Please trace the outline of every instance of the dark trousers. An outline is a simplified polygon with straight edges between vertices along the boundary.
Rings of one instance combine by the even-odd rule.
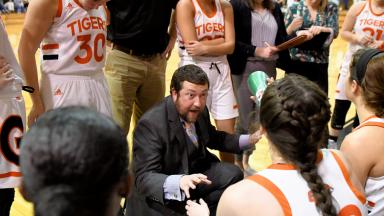
[[[14,193],[14,188],[3,188],[5,189],[0,189],[0,216],[9,216],[12,203],[13,203],[15,192]]]
[[[226,188],[235,183],[243,179],[243,174],[241,170],[236,166],[232,164],[224,162],[218,162],[214,163],[211,163],[210,167],[204,171],[199,172],[207,176],[210,181],[213,183],[209,185],[203,184],[197,185],[196,189],[190,191],[191,195],[191,200],[198,200],[202,197],[207,204],[210,210],[210,215],[216,215],[216,211],[218,203],[222,194]]]
[[[292,61],[292,63],[291,67],[289,71],[286,71],[286,73],[290,74],[294,73],[303,76],[312,81],[318,84],[318,85],[328,96],[328,63],[322,64],[318,63],[306,62],[296,61]]]

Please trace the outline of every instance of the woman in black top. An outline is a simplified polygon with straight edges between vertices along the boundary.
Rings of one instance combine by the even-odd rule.
[[[284,17],[278,4],[271,0],[230,0],[234,13],[234,21],[236,38],[235,45],[235,49],[233,55],[228,55],[228,59],[231,69],[232,77],[239,106],[239,119],[236,126],[236,131],[240,133],[248,133],[250,115],[255,107],[255,103],[248,98],[252,95],[247,86],[247,79],[252,72],[258,70],[266,72],[268,76],[276,78],[276,66],[284,70],[288,70],[290,57],[288,51],[279,52],[275,45],[285,42],[288,38],[284,23]],[[238,166],[244,169],[246,175],[254,172],[249,166],[248,159],[251,152],[244,153],[244,156],[238,155],[235,162]]]

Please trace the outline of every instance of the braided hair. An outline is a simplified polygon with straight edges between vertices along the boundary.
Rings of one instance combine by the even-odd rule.
[[[332,202],[332,198],[330,190],[325,186],[321,177],[319,176],[316,164],[317,157],[320,146],[326,139],[327,135],[327,124],[330,118],[330,107],[327,96],[317,85],[303,77],[295,75],[289,75],[271,84],[266,90],[261,101],[260,121],[274,147],[280,152],[284,159],[297,166],[298,170],[307,183],[314,196],[316,207],[325,216],[336,215],[336,210]]]

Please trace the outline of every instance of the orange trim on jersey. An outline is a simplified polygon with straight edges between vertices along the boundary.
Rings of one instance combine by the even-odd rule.
[[[276,163],[278,164],[273,164],[268,167],[267,168],[267,169],[284,170],[297,170],[297,167],[294,165],[290,164]],[[316,164],[320,163],[322,161],[323,157],[323,154],[319,149],[316,160]]]
[[[61,17],[63,8],[63,5],[62,0],[58,0],[58,6],[57,10],[56,17]]]
[[[7,172],[9,173],[4,173],[0,174],[0,178],[16,177],[20,177],[22,176],[21,172]]]
[[[359,126],[354,130],[356,130],[363,127],[368,126],[375,126],[384,128],[384,123],[382,122],[368,122],[366,123],[365,123]]]
[[[364,126],[365,126],[366,123],[369,123],[367,121],[374,118],[379,118],[375,115],[371,115],[373,116],[370,116],[363,121],[362,121],[360,125],[354,129],[354,131]]]
[[[364,2],[363,6],[358,12],[355,16],[355,17],[359,16],[364,9],[366,5],[366,2]]]
[[[377,16],[383,16],[384,14],[384,12],[380,14],[374,12],[372,8],[371,1],[372,0],[368,0],[369,8],[370,12],[374,15]]]
[[[83,7],[79,1],[80,0],[74,0],[74,1],[79,7],[83,8]]]
[[[296,170],[297,168],[297,167],[291,164],[285,164],[280,163],[276,164],[273,164],[266,168],[268,169],[283,170]]]
[[[211,14],[211,15],[207,13],[201,5],[199,1],[200,0],[195,0],[199,6],[202,12],[209,18],[211,18],[215,16],[217,12],[216,1],[215,2],[215,8],[213,14]],[[220,2],[219,3],[220,5]]]
[[[273,182],[266,178],[260,175],[256,175],[248,177],[248,179],[253,181],[257,183],[261,186],[268,190],[275,198],[278,202],[282,209],[284,214],[284,216],[292,216],[292,211],[288,201],[284,194],[282,192]]]
[[[343,162],[340,158],[335,152],[331,150],[332,151],[330,151],[335,159],[341,170],[345,180],[352,191],[362,204],[364,204],[366,203],[366,199],[364,195],[353,185],[349,175],[348,171],[345,166]]]
[[[317,156],[316,160],[316,164],[320,163],[321,162],[323,158],[323,154],[321,150],[319,150]]]
[[[55,43],[57,44],[46,44],[42,46],[42,50],[57,49],[59,49],[59,44]]]

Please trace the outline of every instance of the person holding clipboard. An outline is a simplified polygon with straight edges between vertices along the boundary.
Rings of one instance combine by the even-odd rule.
[[[263,71],[270,77],[276,78],[276,67],[286,70],[289,60],[289,54],[287,50],[279,52],[279,49],[275,46],[288,40],[284,22],[284,17],[279,6],[276,2],[269,0],[230,0],[232,6],[234,15],[235,36],[235,48],[233,53],[227,56],[231,71],[232,78],[234,85],[234,89],[239,106],[239,116],[236,126],[236,132],[241,133],[248,133],[249,127],[250,115],[254,109],[254,102],[249,99],[252,94],[248,88],[247,81],[250,74],[255,71]],[[246,152],[242,155],[237,155],[234,163],[244,170],[245,175],[251,175],[255,172],[249,165],[248,160],[252,151]]]
[[[328,74],[329,48],[334,38],[336,38],[338,34],[338,10],[337,5],[326,0],[301,0],[301,1],[289,7],[285,16],[285,23],[288,35],[295,35],[302,31],[308,32],[314,36],[314,38],[307,42],[297,47],[292,48],[289,50],[292,61],[292,66],[285,72],[299,74],[317,83],[324,92],[328,93]]]

